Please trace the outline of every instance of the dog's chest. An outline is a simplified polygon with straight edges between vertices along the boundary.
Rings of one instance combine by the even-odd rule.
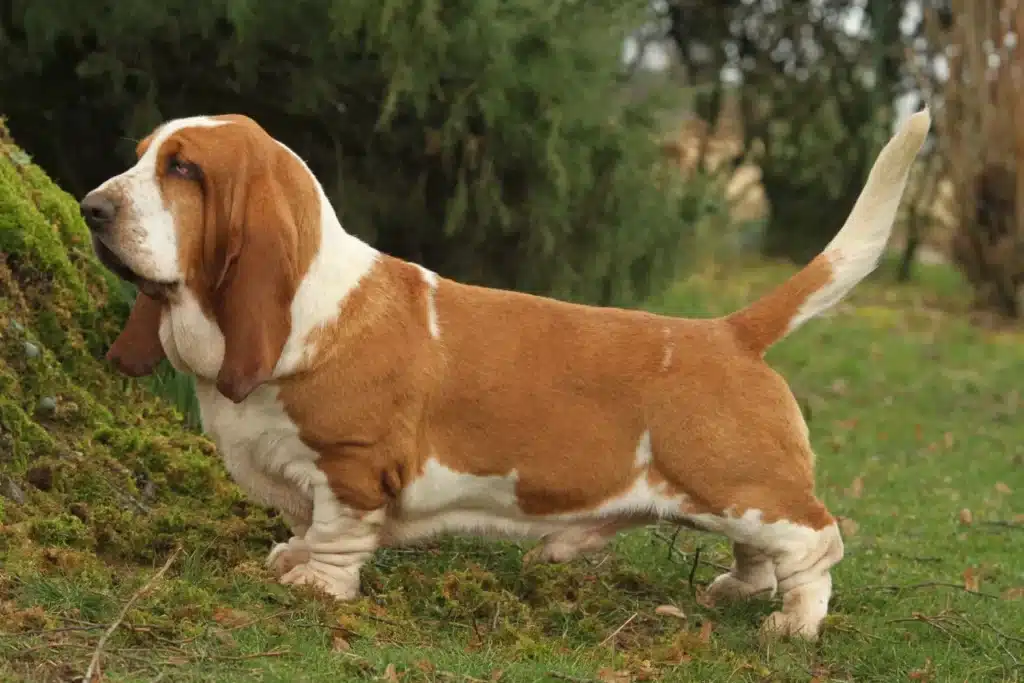
[[[273,496],[268,491],[286,483],[308,496],[311,486],[324,477],[315,464],[318,454],[303,443],[299,437],[299,430],[278,401],[276,388],[271,385],[260,386],[242,403],[236,404],[222,396],[211,382],[198,380],[196,389],[204,430],[215,442],[229,472],[238,485],[249,494],[273,505],[276,501],[266,499]]]

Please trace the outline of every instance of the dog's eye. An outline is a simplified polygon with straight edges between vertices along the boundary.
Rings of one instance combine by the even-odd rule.
[[[177,156],[173,156],[168,161],[167,171],[170,175],[184,179],[191,180],[198,180],[201,176],[201,171],[197,165],[183,160]]]

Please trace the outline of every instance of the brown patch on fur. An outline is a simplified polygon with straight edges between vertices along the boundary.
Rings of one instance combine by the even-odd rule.
[[[425,312],[427,287],[417,267],[384,255],[342,304],[336,321],[311,335],[310,345],[315,351],[315,360],[307,372],[281,381],[279,397],[290,417],[298,424],[303,441],[321,455],[317,463],[340,500],[358,510],[368,511],[388,505],[419,473],[428,448],[424,417],[432,386],[436,384],[442,359],[431,345]]]
[[[122,373],[132,377],[140,377],[150,374],[165,356],[164,350],[159,338],[159,328],[162,311],[162,303],[139,291],[124,327],[106,354],[106,358]]]

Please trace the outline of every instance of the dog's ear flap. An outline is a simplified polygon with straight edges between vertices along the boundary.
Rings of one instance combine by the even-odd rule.
[[[159,337],[159,329],[163,304],[140,291],[136,298],[125,326],[108,351],[106,357],[120,373],[133,377],[149,375],[166,356]]]
[[[286,200],[288,191],[282,180],[287,178],[279,166],[269,171],[261,169],[247,175],[246,183],[236,183],[221,211],[221,263],[215,285],[214,310],[217,322],[225,338],[225,356],[217,378],[217,387],[221,394],[236,403],[243,401],[255,389],[271,379],[291,330],[291,302],[297,283],[294,260],[297,216]]]

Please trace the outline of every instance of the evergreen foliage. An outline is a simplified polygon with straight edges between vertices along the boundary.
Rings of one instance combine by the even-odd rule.
[[[644,19],[645,0],[428,0],[412,4],[394,0],[216,0],[198,4],[181,0],[122,0],[98,4],[64,0],[13,0],[0,15],[0,101],[18,140],[65,189],[80,195],[129,163],[136,140],[162,120],[177,116],[234,111],[249,114],[306,159],[324,184],[347,228],[390,254],[418,261],[452,278],[593,302],[631,305],[669,282],[693,224],[707,205],[699,184],[682,187],[661,169],[657,146],[658,116],[670,102],[657,98],[628,96],[622,86],[621,42]]]

